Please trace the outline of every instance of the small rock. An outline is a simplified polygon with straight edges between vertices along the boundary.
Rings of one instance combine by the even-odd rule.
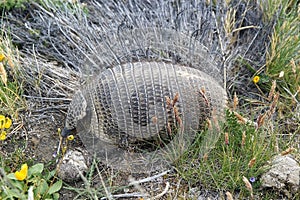
[[[62,162],[60,164],[58,172],[58,176],[63,180],[67,182],[73,182],[79,180],[80,180],[81,177],[80,174],[84,174],[88,169],[88,165],[87,160],[86,160],[84,155],[81,151],[77,150],[69,150],[65,155],[63,158]]]
[[[287,195],[290,195],[289,191],[292,192],[296,192],[299,190],[300,182],[300,167],[296,160],[295,160],[289,155],[281,156],[280,154],[279,156],[275,156],[271,163],[271,166],[269,170],[264,174],[263,175],[261,179],[262,183],[262,187],[266,188],[270,188],[277,189]]]

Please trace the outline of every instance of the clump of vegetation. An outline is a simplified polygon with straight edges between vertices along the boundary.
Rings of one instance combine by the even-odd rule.
[[[0,194],[1,199],[16,199],[14,198],[23,199],[53,199],[55,200],[59,198],[59,194],[57,192],[61,189],[62,185],[62,180],[55,181],[55,170],[49,172],[45,172],[43,163],[36,164],[30,167],[26,163],[21,166],[21,169],[14,172],[15,173],[6,174],[4,170],[0,168],[1,171]]]
[[[56,193],[62,188],[62,181],[55,178],[56,170],[49,171],[44,168],[44,164],[38,163],[31,166],[28,166],[27,162],[32,162],[30,158],[26,157],[22,149],[18,147],[14,152],[9,154],[5,152],[1,152],[0,161],[0,199],[58,199],[60,194]],[[0,107],[1,105],[0,114],[0,149],[5,148],[5,142],[9,140],[10,143],[14,144],[13,135],[9,136],[12,131],[14,121],[18,121],[18,114],[20,110],[24,109],[25,105],[25,101],[22,98],[22,82],[20,79],[20,70],[19,55],[17,50],[13,48],[13,46],[7,36],[2,35],[0,38]],[[25,162],[19,171],[17,169],[21,163]]]
[[[19,111],[25,107],[25,101],[21,98],[22,92],[22,82],[18,79],[19,75],[19,55],[17,50],[13,48],[12,44],[7,36],[2,35],[0,38],[0,107],[1,105],[0,113],[7,115],[11,115],[12,117],[17,116]]]
[[[212,151],[203,155],[199,154],[202,141],[202,136],[205,132],[199,135],[194,144],[187,153],[182,158],[177,165],[180,174],[187,180],[189,180],[191,185],[195,184],[199,182],[208,188],[215,189],[222,191],[229,191],[233,193],[239,190],[240,196],[245,197],[250,194],[252,197],[260,185],[259,178],[264,171],[264,166],[269,159],[276,153],[276,138],[274,133],[268,129],[269,122],[275,110],[278,100],[279,94],[275,94],[273,89],[270,94],[272,101],[270,102],[268,111],[260,115],[255,122],[244,118],[235,111],[238,100],[235,95],[233,106],[233,111],[227,111],[225,121],[221,130],[221,136]],[[256,82],[258,78],[256,78],[252,81]]]
[[[271,158],[281,150],[292,150],[299,142],[299,128],[300,120],[298,115],[300,106],[299,102],[300,92],[300,69],[299,65],[300,61],[299,10],[296,1],[269,1],[266,5],[262,5],[265,19],[269,21],[275,20],[274,31],[271,38],[270,48],[268,51],[266,64],[262,68],[255,72],[252,80],[253,86],[257,88],[262,101],[254,100],[256,113],[262,113],[257,116],[252,116],[253,120],[246,120],[241,124],[241,115],[231,111],[227,111],[223,128],[221,128],[221,136],[212,151],[204,155],[200,155],[201,138],[206,132],[202,133],[187,153],[177,164],[179,173],[192,185],[201,184],[208,188],[215,190],[238,194],[240,198],[257,195],[261,193],[260,182],[260,177],[266,169],[264,166]],[[275,198],[279,194],[275,192],[271,193],[265,192],[263,197]],[[283,151],[284,154],[292,151]],[[242,113],[246,110],[240,110]],[[289,132],[289,138],[286,133]],[[299,193],[294,195],[298,197]]]
[[[57,178],[57,173],[62,160],[58,162],[57,166],[54,170],[50,170],[47,168],[45,168],[43,163],[38,163],[33,165],[29,167],[27,163],[34,163],[31,159],[25,156],[21,149],[16,149],[14,153],[9,156],[5,158],[4,153],[0,158],[0,199],[26,199],[30,200],[37,199],[51,199],[55,200],[59,199],[59,192],[62,188],[63,182],[61,179]],[[64,155],[68,147],[68,142],[74,139],[73,135],[68,136],[64,141],[60,134],[60,130],[59,128],[58,133],[60,140],[60,144],[58,150],[55,156],[56,161]],[[1,120],[4,116],[0,115],[0,125],[2,123],[2,128],[8,128],[11,124],[11,120],[8,118],[3,118],[6,120]],[[24,163],[25,160],[25,164],[21,164],[21,169],[17,170],[19,163]],[[14,159],[14,162],[11,160]]]
[[[264,13],[266,20],[276,20],[276,23],[274,27],[274,31],[271,38],[271,45],[267,55],[267,59],[265,69],[265,75],[269,77],[270,80],[277,80],[277,87],[280,92],[282,102],[279,107],[279,112],[281,118],[288,118],[293,117],[294,110],[298,107],[299,109],[300,89],[300,41],[300,37],[299,33],[300,29],[299,12],[299,4],[294,0],[288,1],[269,1],[267,5],[263,6],[265,11]],[[269,89],[271,84],[269,83]]]
[[[13,8],[20,8],[24,7],[25,3],[27,3],[31,1],[29,0],[3,0],[5,1],[1,1],[0,4],[0,9],[3,10],[1,9],[11,10]]]

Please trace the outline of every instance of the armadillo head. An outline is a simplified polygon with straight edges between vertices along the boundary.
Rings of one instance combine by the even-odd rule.
[[[65,126],[61,134],[63,136],[61,137],[66,137],[72,133],[76,130],[77,121],[85,117],[86,113],[87,103],[85,98],[82,92],[80,91],[78,91],[74,96],[69,106],[68,111],[67,118],[66,116]]]

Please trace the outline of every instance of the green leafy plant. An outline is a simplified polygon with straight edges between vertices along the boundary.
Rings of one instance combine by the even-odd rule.
[[[30,2],[30,0],[3,0],[5,1],[1,1],[0,4],[0,9],[4,9],[11,10],[11,9],[17,7],[15,8],[19,8],[24,7],[24,4],[28,2]]]
[[[62,180],[57,180],[55,176],[55,170],[49,172],[45,172],[43,163],[39,163],[29,167],[28,168],[27,164],[23,164],[20,171],[16,171],[15,173],[6,174],[1,167],[0,170],[2,173],[3,177],[0,183],[0,198],[3,199],[16,199],[14,198],[23,199],[58,199],[59,195],[58,191],[62,188]]]

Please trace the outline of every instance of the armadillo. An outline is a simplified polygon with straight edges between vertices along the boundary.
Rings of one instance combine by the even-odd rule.
[[[72,129],[76,129],[88,150],[95,152],[105,160],[110,160],[110,163],[118,163],[117,167],[130,165],[139,168],[140,164],[151,163],[151,168],[159,162],[166,156],[166,152],[174,151],[175,146],[178,154],[188,147],[203,124],[214,113],[221,116],[225,108],[226,92],[214,78],[199,70],[185,66],[168,62],[152,61],[141,61],[122,64],[104,70],[75,94],[69,108],[62,136],[68,135]],[[155,161],[148,161],[155,156]]]

